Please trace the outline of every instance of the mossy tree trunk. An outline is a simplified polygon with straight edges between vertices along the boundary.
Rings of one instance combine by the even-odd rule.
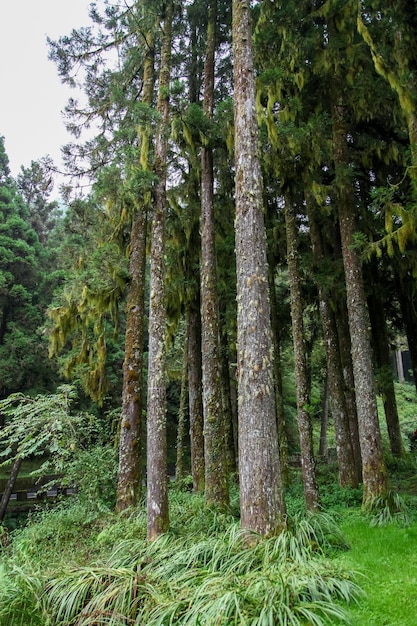
[[[202,208],[201,231],[201,313],[202,335],[202,366],[205,467],[205,498],[208,506],[214,505],[224,509],[229,504],[228,481],[228,473],[225,420],[223,408],[219,330],[217,295],[214,207],[213,152],[211,146],[203,146],[201,154],[201,192]],[[204,95],[203,110],[210,119],[213,115],[214,97],[214,66],[215,60],[217,1],[212,0],[208,5],[208,30],[206,56],[204,71]]]
[[[181,384],[180,401],[178,413],[177,442],[176,469],[176,480],[180,480],[184,479],[186,474],[185,459],[186,427],[187,427],[187,412],[188,404],[187,400],[188,394],[188,358],[189,350],[188,346],[189,342],[189,338],[188,334],[189,328],[189,323],[187,318],[186,330],[186,334],[183,351],[183,360],[181,376]]]
[[[149,347],[147,409],[147,536],[149,540],[154,540],[169,528],[167,468],[166,410],[166,304],[165,229],[167,202],[166,190],[169,112],[169,93],[171,62],[173,2],[168,0],[165,7],[165,15],[163,27],[158,99],[157,109],[160,116],[157,127],[155,142],[155,172],[158,177],[155,192],[155,201],[152,219],[150,265]]]
[[[250,0],[233,0],[232,9],[233,13],[234,99],[236,189],[236,234],[237,288],[237,356],[239,440],[239,467],[241,522],[242,528],[253,530],[263,535],[277,532],[284,522],[285,508],[280,469],[274,393],[273,346],[271,326],[265,231],[263,211],[262,179],[258,151],[258,132],[255,105],[255,90],[250,5]]]
[[[188,343],[188,378],[189,400],[190,428],[191,466],[191,472],[193,480],[193,491],[200,494],[204,489],[205,476],[204,455],[203,416],[202,393],[202,370],[201,347],[201,326],[199,289],[197,292],[196,302],[190,303],[189,318]]]
[[[370,322],[366,299],[360,254],[355,245],[355,234],[357,230],[356,201],[349,165],[348,142],[348,131],[342,90],[338,88],[338,81],[335,81],[332,102],[333,138],[333,151],[335,170],[339,221],[346,288],[346,297],[351,343],[351,349],[362,464],[362,475],[364,488],[363,503],[365,509],[378,496],[386,496],[388,488],[387,475],[383,452],[377,409],[370,336]]]
[[[143,362],[145,286],[147,212],[151,193],[146,193],[141,202],[135,198],[130,238],[129,281],[126,310],[125,353],[123,368],[122,407],[120,429],[118,478],[116,502],[116,512],[136,505],[141,494],[142,486],[142,444],[141,440],[143,399]],[[151,106],[154,94],[154,47],[151,33],[146,33],[146,53],[144,62],[142,103]],[[139,140],[141,151],[140,165],[143,170],[149,170],[148,156],[150,139],[148,129],[139,129]]]
[[[290,298],[296,384],[297,410],[297,418],[300,440],[302,474],[306,507],[310,511],[318,511],[320,504],[318,486],[316,478],[311,419],[309,411],[310,403],[310,390],[307,363],[303,316],[304,307],[301,289],[301,277],[299,265],[299,255],[297,247],[297,236],[296,211],[292,198],[286,198],[285,207],[285,220],[287,243],[287,259],[290,289]]]

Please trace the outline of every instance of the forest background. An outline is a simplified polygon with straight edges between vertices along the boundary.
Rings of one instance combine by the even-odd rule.
[[[142,2],[107,5],[102,13],[92,4],[89,25],[48,44],[62,81],[82,89],[82,101],[70,100],[65,114],[75,141],[63,149],[71,180],[65,190],[66,209],[49,200],[54,165],[46,158],[11,178],[3,143],[0,156],[1,263],[0,382],[3,455],[18,461],[47,452],[47,465],[64,470],[87,450],[97,455],[98,469],[118,452],[117,485],[106,487],[106,499],[120,513],[141,505],[146,468],[147,539],[155,539],[169,530],[168,464],[175,465],[177,482],[190,477],[192,491],[204,494],[205,507],[225,513],[237,479],[241,527],[265,536],[276,535],[286,526],[290,459],[300,459],[305,509],[317,513],[324,502],[317,479],[317,457],[327,459],[329,446],[335,449],[340,487],[361,492],[363,511],[402,509],[391,493],[387,459],[405,460],[414,417],[400,424],[390,354],[407,345],[417,381],[415,213],[416,175],[416,9],[414,3],[333,1],[300,3],[244,2],[231,2]],[[93,180],[93,192],[83,198],[76,180]],[[382,433],[377,404],[378,394],[386,418]]]

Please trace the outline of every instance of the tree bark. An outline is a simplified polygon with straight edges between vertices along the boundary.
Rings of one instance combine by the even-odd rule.
[[[201,324],[199,298],[196,303],[190,303],[189,321],[188,370],[189,403],[190,421],[191,470],[193,481],[193,492],[200,493],[204,491],[205,474],[204,455],[203,418],[202,393],[202,374],[201,351]]]
[[[258,151],[258,133],[255,103],[255,91],[250,6],[250,0],[233,0],[233,27],[235,148],[237,296],[237,356],[239,443],[239,466],[241,521],[242,527],[265,535],[277,532],[284,522],[285,508],[280,469],[274,394],[273,352],[266,252],[266,241],[263,208],[262,181]]]
[[[163,30],[158,101],[157,109],[160,115],[155,139],[155,172],[158,177],[155,193],[155,204],[152,220],[150,265],[149,355],[148,370],[147,419],[147,540],[154,540],[169,528],[167,465],[166,414],[166,307],[165,228],[167,199],[166,194],[166,165],[168,144],[167,133],[169,118],[169,89],[170,79],[173,4],[170,0],[166,3]]]
[[[224,509],[229,503],[227,455],[226,441],[225,418],[223,407],[217,294],[214,209],[213,154],[211,146],[203,146],[201,153],[201,194],[202,208],[201,231],[201,299],[203,407],[205,447],[205,494],[206,504]],[[214,74],[217,4],[216,0],[210,0],[208,14],[208,31],[206,57],[204,72],[204,97],[203,110],[208,117],[212,119],[214,102]]]
[[[188,390],[188,350],[189,338],[188,334],[189,328],[189,323],[187,318],[186,331],[186,335],[183,352],[183,360],[181,378],[181,383],[180,402],[178,414],[177,440],[176,469],[176,480],[181,480],[185,478],[186,470],[184,460],[185,453],[186,427],[187,400]]]
[[[116,511],[120,511],[136,506],[142,491],[142,466],[141,462],[142,450],[141,441],[143,398],[143,361],[146,249],[147,214],[150,197],[149,192],[141,202],[137,202],[134,211],[130,239],[129,275],[130,279],[126,308],[125,354],[123,367],[122,407],[120,427],[118,480],[116,500]],[[144,104],[151,105],[154,93],[154,58],[153,37],[148,33],[144,70],[144,87],[142,100]],[[142,156],[141,165],[143,169],[148,169],[149,133],[140,129],[139,136]]]

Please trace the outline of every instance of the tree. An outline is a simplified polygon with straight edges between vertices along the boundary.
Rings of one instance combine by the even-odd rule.
[[[255,104],[255,93],[250,4],[249,0],[233,0],[233,45],[235,100],[234,108],[235,130],[237,299],[238,306],[237,317],[238,352],[237,357],[239,441],[239,467],[241,522],[243,528],[253,530],[264,535],[277,532],[284,520],[285,508],[281,482],[274,394],[273,358],[267,266],[266,261],[266,241],[263,217],[263,202],[260,167],[257,141],[258,133]]]
[[[211,146],[203,144],[201,151],[201,291],[203,399],[204,431],[205,439],[205,494],[207,504],[226,508],[229,498],[228,487],[225,421],[223,406],[221,368],[219,337],[219,317],[217,295],[214,206],[213,175],[213,151]],[[204,93],[203,110],[210,121],[213,117],[214,94],[217,5],[216,0],[212,0],[208,5],[208,26],[206,58],[204,68]]]
[[[44,276],[42,270],[43,250],[36,233],[30,225],[29,212],[10,175],[7,155],[4,148],[4,139],[0,138],[0,229],[0,398],[16,391],[44,388],[48,383],[47,379],[51,374],[47,366],[47,346],[44,344],[39,330],[42,322],[42,315],[46,305],[42,292]]]
[[[166,298],[165,279],[166,275],[165,260],[165,226],[167,206],[166,188],[167,174],[166,162],[168,145],[167,132],[169,120],[169,88],[170,84],[173,4],[173,0],[167,0],[164,10],[164,15],[158,90],[158,100],[157,109],[160,117],[157,125],[155,141],[155,173],[158,177],[155,192],[155,202],[152,215],[150,266],[149,348],[147,410],[147,535],[149,540],[153,540],[168,529],[169,523],[167,474],[166,411]]]
[[[143,377],[144,322],[146,265],[147,216],[152,195],[145,182],[140,194],[135,193],[135,176],[138,167],[133,166],[130,181],[134,191],[130,193],[133,206],[132,222],[129,245],[130,253],[129,271],[130,281],[126,307],[125,355],[123,369],[122,408],[120,426],[118,481],[116,510],[119,511],[137,504],[142,489],[141,444],[142,429],[143,391],[144,382]],[[154,96],[154,40],[152,32],[148,31],[145,37],[146,50],[144,59],[142,104],[151,107]],[[140,165],[142,176],[145,180],[150,168],[148,160],[150,137],[149,126],[139,126]]]

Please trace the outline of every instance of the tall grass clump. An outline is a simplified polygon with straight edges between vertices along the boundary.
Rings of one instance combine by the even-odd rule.
[[[85,626],[141,624],[165,626],[170,624],[201,626],[299,626],[307,624],[315,626],[338,622],[349,623],[348,605],[359,598],[360,590],[351,572],[332,562],[326,557],[327,551],[347,546],[331,517],[319,515],[297,520],[277,536],[265,539],[241,530],[236,521],[219,520],[205,511],[205,531],[207,531],[207,518],[211,518],[212,534],[190,533],[186,527],[183,534],[168,533],[151,543],[141,540],[130,540],[119,544],[105,563],[93,567],[71,568],[48,582],[46,594],[55,623]],[[194,500],[191,508],[198,507]]]

